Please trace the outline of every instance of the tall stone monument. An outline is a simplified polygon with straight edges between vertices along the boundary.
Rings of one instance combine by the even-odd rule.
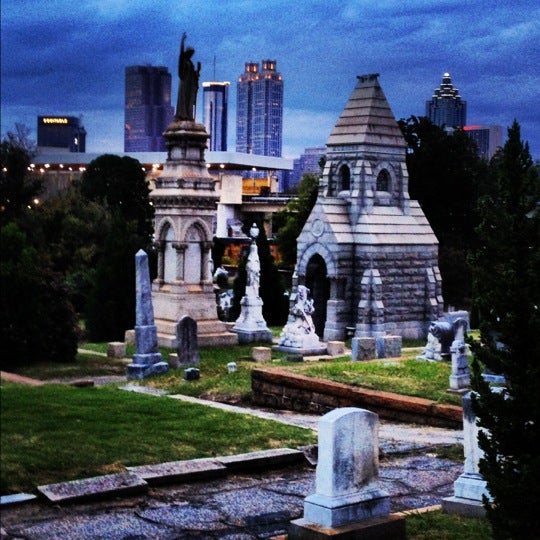
[[[424,339],[430,322],[442,315],[441,279],[438,267],[438,242],[417,201],[410,200],[408,192],[408,174],[405,160],[407,146],[380,85],[377,74],[358,76],[358,83],[327,141],[326,163],[320,183],[317,201],[297,241],[296,285],[306,285],[311,291],[315,305],[314,322],[317,333],[324,341],[345,340],[348,329],[354,329],[354,337],[378,337],[388,334]]]
[[[152,375],[166,373],[169,369],[169,365],[162,360],[162,356],[158,349],[157,328],[155,324],[150,286],[150,280],[147,254],[141,248],[135,256],[136,272],[136,314],[135,337],[136,352],[133,357],[133,362],[127,366],[127,379],[141,379]]]
[[[272,333],[268,328],[262,313],[263,302],[259,295],[260,277],[260,262],[256,240],[260,231],[254,223],[250,230],[251,239],[250,249],[246,265],[247,277],[245,295],[241,300],[241,312],[232,329],[238,336],[239,343],[261,342],[272,342]]]
[[[185,46],[185,33],[181,40],[178,71],[180,80],[180,85],[175,118],[163,135],[167,146],[167,158],[162,174],[155,180],[155,188],[149,196],[155,209],[155,230],[158,255],[158,275],[152,286],[152,291],[158,335],[160,345],[177,348],[176,324],[185,315],[197,320],[198,346],[219,345],[231,345],[237,343],[237,335],[229,332],[225,324],[218,319],[216,303],[212,280],[211,261],[212,239],[218,199],[214,180],[208,173],[205,158],[205,150],[210,136],[203,125],[195,122],[196,100],[201,63],[195,68],[191,59],[195,49]]]

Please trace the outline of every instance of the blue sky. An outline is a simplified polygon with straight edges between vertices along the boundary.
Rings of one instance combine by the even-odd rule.
[[[355,86],[357,75],[376,72],[396,118],[424,115],[425,104],[447,70],[468,106],[467,124],[496,124],[508,127],[515,117],[522,126],[522,138],[528,141],[534,158],[540,159],[540,4],[535,0],[347,0],[79,0],[1,0],[1,135],[19,123],[29,126],[35,139],[37,115],[82,115],[87,134],[87,152],[123,152],[124,67],[132,64],[166,65],[173,76],[173,104],[176,100],[178,48],[183,31],[188,33],[187,43],[196,49],[194,60],[202,63],[201,81],[214,80],[214,56],[216,80],[231,80],[228,149],[235,150],[236,81],[247,61],[275,60],[284,80],[284,116],[283,155],[295,158],[305,147],[323,145]]]

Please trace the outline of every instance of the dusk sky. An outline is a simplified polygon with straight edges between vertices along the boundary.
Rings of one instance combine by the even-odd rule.
[[[19,122],[31,128],[35,140],[38,115],[80,115],[87,132],[87,152],[123,152],[124,70],[128,65],[146,64],[167,66],[173,77],[173,105],[178,91],[177,62],[181,34],[187,32],[187,44],[195,48],[194,62],[202,62],[201,81],[218,80],[231,81],[228,148],[235,150],[236,81],[247,61],[275,60],[284,80],[283,156],[296,157],[307,147],[324,145],[361,74],[379,73],[382,86],[396,119],[425,115],[425,104],[447,71],[467,104],[467,124],[498,124],[505,129],[517,118],[534,158],[540,159],[540,4],[534,0],[247,0],[1,0],[1,130],[3,135]],[[202,122],[200,87],[197,120]]]

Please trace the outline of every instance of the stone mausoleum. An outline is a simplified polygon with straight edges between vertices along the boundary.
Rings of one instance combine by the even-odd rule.
[[[406,166],[406,143],[379,83],[377,74],[358,76],[358,83],[327,141],[326,161],[316,203],[297,241],[296,285],[307,285],[315,304],[314,322],[317,333],[323,340],[344,340],[348,334],[358,337],[376,337],[386,334],[393,334],[414,338],[425,338],[430,322],[438,319],[442,313],[441,279],[438,267],[438,242],[417,201],[410,200],[408,192],[408,174]]]

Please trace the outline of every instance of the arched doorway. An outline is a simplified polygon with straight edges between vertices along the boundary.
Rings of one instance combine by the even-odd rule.
[[[329,298],[330,290],[329,280],[327,276],[327,269],[325,261],[320,255],[316,254],[309,261],[306,270],[306,285],[310,290],[311,297],[314,301],[314,307],[315,311],[313,315],[313,321],[315,326],[315,330],[318,336],[322,339],[324,334],[324,329],[326,322],[327,306],[327,302]]]

